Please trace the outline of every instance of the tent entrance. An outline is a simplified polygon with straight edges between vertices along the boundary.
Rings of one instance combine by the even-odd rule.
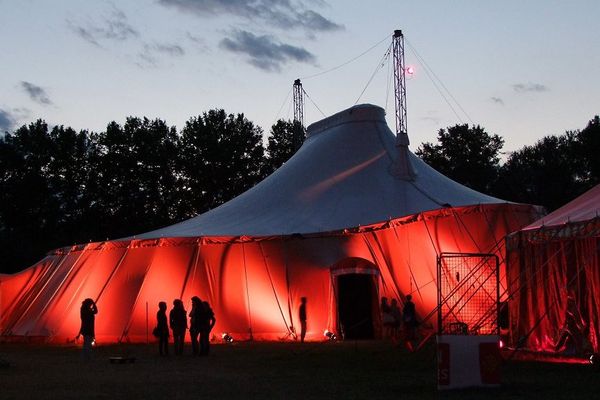
[[[373,301],[377,302],[376,297],[374,275],[368,274],[353,273],[351,274],[343,274],[337,276],[337,298],[338,320],[340,329],[343,334],[344,339],[374,339],[373,314]]]

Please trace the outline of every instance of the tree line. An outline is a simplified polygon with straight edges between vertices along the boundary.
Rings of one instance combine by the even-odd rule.
[[[123,125],[111,121],[104,131],[98,133],[61,126],[50,127],[41,119],[0,138],[0,272],[15,272],[41,259],[46,252],[54,248],[92,241],[120,238],[155,229],[189,218],[214,208],[250,188],[283,164],[295,152],[292,145],[293,129],[300,128],[291,121],[280,120],[272,126],[267,144],[263,147],[263,131],[241,114],[227,114],[223,109],[215,109],[189,119],[180,131],[160,119],[128,117]]]
[[[0,137],[0,272],[14,272],[40,260],[49,249],[85,242],[119,238],[159,228],[195,216],[218,206],[255,185],[286,162],[295,152],[294,131],[303,128],[291,121],[279,120],[271,127],[267,141],[263,144],[263,131],[241,114],[229,114],[219,108],[189,119],[180,131],[160,119],[128,117],[123,125],[111,121],[103,132],[79,131],[61,125],[50,128],[42,119]],[[543,205],[550,211],[562,205],[600,181],[600,121],[596,116],[583,130],[569,131],[562,135],[545,137],[535,144],[513,152],[502,162],[503,139],[479,126],[457,125],[438,131],[438,144],[424,143],[415,152],[440,172],[473,189],[511,201]]]
[[[596,185],[600,182],[600,119],[596,115],[582,130],[568,131],[561,135],[547,135],[535,143],[508,154],[505,161],[501,160],[504,141],[499,135],[487,133],[481,126],[472,126],[461,124],[439,130],[437,138],[438,144],[424,143],[417,149],[416,154],[441,173],[475,190],[507,200],[544,206],[548,212],[553,211]]]

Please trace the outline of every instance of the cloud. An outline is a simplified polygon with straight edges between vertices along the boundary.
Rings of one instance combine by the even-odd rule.
[[[186,36],[194,45],[196,47],[202,52],[208,52],[209,48],[204,38],[194,35],[190,32],[186,32]]]
[[[176,8],[187,13],[193,13],[201,17],[224,16],[234,16],[251,21],[261,26],[269,25],[284,29],[291,29],[298,28],[320,32],[342,30],[344,26],[336,23],[306,6],[307,1],[300,0],[294,3],[289,0],[165,0],[159,0],[159,4]],[[319,1],[317,5],[326,4]]]
[[[490,101],[491,101],[496,104],[503,105],[504,105],[504,102],[502,98],[498,97],[496,97],[492,96],[491,98],[490,96]]]
[[[513,84],[512,86],[515,92],[519,93],[532,92],[545,92],[549,90],[550,89],[546,86],[542,84],[536,83],[526,83],[528,84],[520,83],[516,83],[518,84]]]
[[[71,30],[87,42],[99,47],[103,47],[99,44],[103,41],[124,41],[131,38],[139,37],[139,32],[133,26],[129,24],[126,14],[113,5],[113,9],[109,17],[105,17],[103,23],[99,25],[91,23],[87,27],[69,20],[66,21]]]
[[[45,90],[41,87],[29,82],[25,81],[21,81],[20,84],[21,88],[27,93],[32,100],[38,103],[45,105],[51,105],[52,103]]]
[[[240,53],[246,55],[250,64],[262,70],[279,72],[283,64],[293,61],[314,64],[316,60],[315,56],[303,48],[279,42],[271,36],[265,35],[257,36],[250,32],[240,30],[233,33],[234,38],[225,38],[220,43],[221,48],[236,53]]]
[[[3,134],[5,132],[11,131],[14,127],[16,123],[16,119],[9,111],[2,109],[0,109],[0,134]]]
[[[164,55],[171,57],[181,57],[185,55],[185,51],[183,47],[175,44],[161,43],[155,43],[149,44],[147,43],[143,45],[143,50],[138,55],[141,61],[141,63],[138,62],[137,65],[143,68],[147,66],[151,66],[156,67],[159,62],[159,56]]]

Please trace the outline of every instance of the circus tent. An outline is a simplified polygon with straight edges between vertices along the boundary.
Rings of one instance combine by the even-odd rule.
[[[509,306],[511,342],[516,347],[541,352],[578,356],[599,352],[600,338],[600,184],[579,197],[507,238],[507,264],[509,288]]]
[[[216,315],[215,338],[226,332],[237,339],[295,339],[301,297],[307,297],[308,340],[321,340],[326,329],[348,338],[368,338],[380,336],[379,298],[385,296],[402,300],[411,293],[421,316],[425,319],[436,306],[436,256],[443,252],[468,252],[504,254],[504,236],[532,222],[539,214],[534,206],[510,203],[471,190],[438,173],[398,143],[386,124],[384,109],[370,105],[358,105],[309,126],[306,139],[299,151],[277,171],[244,194],[202,215],[162,229],[125,238],[56,249],[32,267],[11,276],[0,276],[0,333],[5,337],[34,337],[56,342],[72,341],[79,328],[79,306],[85,297],[96,299],[99,309],[96,325],[96,338],[103,342],[144,341],[152,329],[158,302],[182,298],[188,309],[191,296],[197,295],[211,304]]]

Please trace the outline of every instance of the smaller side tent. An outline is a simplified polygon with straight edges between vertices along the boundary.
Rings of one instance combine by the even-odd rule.
[[[510,341],[513,346],[539,352],[555,353],[570,356],[585,356],[599,351],[600,337],[600,184],[581,196],[545,217],[507,237],[507,274],[509,289]]]

